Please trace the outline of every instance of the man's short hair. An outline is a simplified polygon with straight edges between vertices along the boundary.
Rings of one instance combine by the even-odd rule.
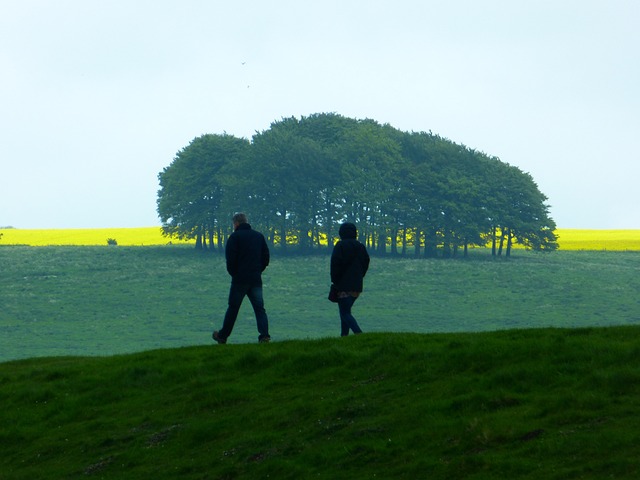
[[[236,213],[232,218],[233,223],[237,223],[240,224],[244,223],[248,223],[247,218],[247,216],[243,213]]]

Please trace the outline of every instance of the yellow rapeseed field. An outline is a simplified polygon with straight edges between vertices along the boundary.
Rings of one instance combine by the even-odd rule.
[[[640,230],[636,229],[632,230],[597,230],[575,229],[558,229],[556,233],[558,237],[558,243],[561,250],[598,250],[621,251],[640,251]]]
[[[143,227],[141,228],[112,228],[90,229],[45,229],[41,230],[23,229],[0,229],[0,245],[23,245],[36,246],[59,245],[108,245],[108,240],[113,239],[121,246],[141,246],[173,244],[193,244],[194,240],[186,241],[166,238],[162,235],[160,227]],[[561,250],[597,250],[620,251],[640,251],[640,230],[595,230],[573,229],[560,229],[556,231]]]
[[[118,245],[127,246],[164,245],[170,242],[174,244],[183,243],[194,243],[163,237],[160,227],[143,227],[141,228],[110,228],[88,229],[45,229],[41,230],[31,229],[0,229],[0,245],[22,245],[37,246],[60,245],[102,245],[107,246],[109,238],[115,240]]]

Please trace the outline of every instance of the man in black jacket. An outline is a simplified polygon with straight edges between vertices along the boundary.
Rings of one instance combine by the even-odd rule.
[[[244,296],[248,296],[255,313],[260,343],[268,343],[270,339],[268,328],[268,319],[264,306],[261,274],[269,264],[270,257],[268,247],[262,234],[252,229],[245,214],[239,212],[233,216],[234,231],[227,241],[225,252],[227,270],[232,278],[228,302],[228,308],[225,315],[222,329],[213,333],[213,339],[220,344],[225,344],[234,327]]]

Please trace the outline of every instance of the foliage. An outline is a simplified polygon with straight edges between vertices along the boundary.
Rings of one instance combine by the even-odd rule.
[[[57,355],[112,355],[159,348],[211,344],[211,331],[222,324],[230,284],[222,255],[203,254],[189,246],[126,247],[110,248],[103,246],[88,247],[0,247],[0,360]],[[468,258],[451,261],[375,257],[365,280],[365,290],[354,306],[354,314],[365,332],[462,332],[549,327],[580,327],[637,324],[640,283],[640,253],[560,252],[552,256],[523,251],[509,259],[498,259],[472,249]],[[274,341],[326,337],[340,334],[337,307],[326,300],[329,284],[329,259],[325,256],[274,256],[264,275],[265,300]],[[257,339],[254,315],[247,301],[242,308],[230,343],[254,343]]]
[[[165,234],[179,238],[197,238],[198,247],[209,239],[210,245],[216,233],[220,233],[222,228],[221,221],[228,223],[229,213],[223,210],[223,201],[229,201],[235,183],[240,178],[228,172],[237,164],[242,164],[248,153],[249,142],[226,134],[222,135],[207,134],[194,139],[190,144],[179,152],[170,167],[165,168],[159,175],[160,188],[157,201],[158,212],[163,225],[163,230]]]
[[[638,363],[638,326],[594,329],[546,329],[467,334],[367,334],[355,337],[259,344],[194,347],[101,358],[67,357],[0,363],[0,443],[0,476],[13,480],[46,478],[161,479],[348,478],[439,479],[464,478],[493,479],[639,478],[640,468],[637,446],[640,440],[640,367]]]
[[[413,245],[415,255],[434,256],[456,256],[462,247],[466,256],[469,246],[493,243],[493,255],[510,255],[514,242],[535,250],[553,250],[557,248],[554,223],[543,195],[530,175],[495,158],[429,133],[402,132],[388,125],[381,125],[372,120],[354,120],[335,114],[315,114],[308,117],[286,118],[272,123],[269,129],[255,134],[251,142],[228,135],[205,135],[196,138],[159,174],[158,211],[166,234],[182,238],[195,238],[197,248],[211,247],[216,237],[220,248],[230,228],[228,220],[234,211],[246,211],[255,227],[264,232],[272,244],[278,243],[283,250],[294,244],[302,253],[332,245],[337,224],[346,220],[358,223],[363,240],[377,253],[407,254],[407,250],[397,251],[397,243]]]

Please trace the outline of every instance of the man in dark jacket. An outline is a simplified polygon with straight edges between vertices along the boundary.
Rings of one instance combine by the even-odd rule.
[[[270,339],[268,328],[268,319],[264,306],[261,274],[269,264],[270,257],[268,247],[262,234],[252,229],[245,214],[237,213],[233,217],[234,232],[230,235],[226,245],[226,268],[232,279],[230,289],[227,309],[221,330],[213,332],[213,339],[220,344],[225,344],[234,327],[244,296],[248,296],[255,313],[260,343],[268,343]]]
[[[363,290],[363,280],[369,268],[370,258],[365,246],[357,240],[357,229],[353,223],[347,222],[341,225],[339,232],[340,240],[335,245],[332,252],[330,268],[331,281],[337,292],[339,311],[341,322],[341,336],[347,336],[350,330],[356,334],[363,333],[351,312],[352,306]]]

